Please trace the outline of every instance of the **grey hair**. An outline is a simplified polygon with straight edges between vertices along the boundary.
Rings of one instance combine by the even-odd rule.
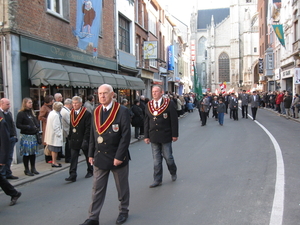
[[[63,106],[64,105],[60,102],[54,102],[53,105],[53,110],[57,111],[61,111],[60,110]]]
[[[66,99],[65,99],[64,103],[65,105],[69,105],[72,104],[72,99],[68,98]]]
[[[74,96],[72,99],[72,101],[77,101],[82,103],[82,98],[79,96]]]

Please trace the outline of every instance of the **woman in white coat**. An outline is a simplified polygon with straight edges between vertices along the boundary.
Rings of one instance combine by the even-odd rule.
[[[47,123],[45,133],[45,142],[48,146],[48,148],[51,152],[52,156],[52,167],[59,167],[63,166],[61,164],[56,162],[57,157],[58,153],[62,150],[63,142],[63,131],[60,112],[63,106],[64,105],[60,102],[54,102],[53,105],[53,109],[49,114],[47,119]]]

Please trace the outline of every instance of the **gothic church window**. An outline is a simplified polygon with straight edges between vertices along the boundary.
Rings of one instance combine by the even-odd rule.
[[[229,58],[228,54],[227,54],[223,52],[224,53],[221,53],[218,60],[219,66],[219,82],[230,82],[229,69]]]
[[[206,39],[205,37],[201,37],[198,42],[198,56],[204,57],[205,55]]]

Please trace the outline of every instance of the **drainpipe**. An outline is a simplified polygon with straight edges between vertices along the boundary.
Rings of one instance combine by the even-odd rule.
[[[6,51],[7,53],[6,44],[6,39],[5,35],[2,35],[1,42],[2,54],[1,52],[2,56],[2,64],[3,80],[4,96],[5,98],[9,98],[8,93],[7,72],[7,60]]]
[[[114,22],[115,20],[114,29],[115,45],[115,51],[117,66],[118,68],[119,63],[118,48],[117,30],[117,24],[118,26],[117,18],[118,20],[117,10],[117,6],[116,1],[118,0],[114,0]],[[119,72],[118,69],[119,70],[117,67],[117,73]]]

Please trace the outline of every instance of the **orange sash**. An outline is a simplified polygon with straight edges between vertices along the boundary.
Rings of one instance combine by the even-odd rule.
[[[114,102],[111,109],[110,113],[105,122],[102,125],[101,123],[102,105],[99,105],[94,111],[94,121],[96,129],[99,135],[103,134],[110,126],[113,122],[117,114],[120,107],[120,104],[116,102]]]
[[[75,111],[76,110],[72,109],[70,115],[71,113],[71,123],[73,127],[76,127],[79,123],[87,109],[85,107],[81,107],[83,108],[81,109],[79,114],[77,116],[75,120]]]
[[[157,110],[154,105],[154,100],[149,101],[148,106],[148,108],[150,112],[153,116],[157,116],[164,112],[169,105],[170,101],[170,99],[168,98],[163,98],[163,102],[159,108]]]

